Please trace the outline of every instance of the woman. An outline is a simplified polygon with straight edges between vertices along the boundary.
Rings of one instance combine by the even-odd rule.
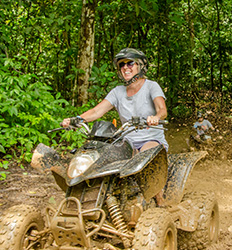
[[[148,66],[147,59],[143,52],[132,48],[125,48],[118,53],[114,59],[114,63],[117,69],[119,78],[124,81],[124,86],[118,86],[109,92],[105,99],[96,106],[95,107],[80,115],[80,117],[88,122],[93,121],[103,116],[103,115],[114,107],[117,109],[122,123],[123,124],[133,116],[142,117],[146,117],[148,125],[158,125],[160,120],[165,119],[167,115],[167,111],[165,103],[165,97],[163,92],[158,83],[149,80],[144,77]],[[164,131],[160,129],[142,129],[144,130],[135,131],[127,135],[126,137],[139,152],[158,146],[156,145],[163,144],[167,151],[168,149],[168,145],[164,135]],[[157,203],[159,206],[163,205],[163,197],[161,191],[156,197]],[[62,121],[63,127],[68,127],[70,123],[70,117]]]
[[[147,59],[143,52],[137,50],[132,48],[127,48],[120,51],[116,56],[114,60],[114,63],[117,69],[119,78],[124,81],[124,86],[118,86],[109,92],[105,99],[92,109],[91,109],[79,116],[88,122],[93,121],[103,116],[103,115],[114,107],[117,109],[122,123],[123,124],[133,116],[146,117],[148,125],[158,125],[159,120],[165,119],[167,115],[167,111],[165,103],[165,97],[163,92],[158,83],[149,80],[144,77],[148,66]],[[168,150],[168,145],[164,135],[164,131],[157,129],[145,129],[140,131],[131,133],[126,137],[139,151],[143,151],[161,144]],[[70,119],[68,118],[62,121],[63,127],[68,127],[70,123]]]

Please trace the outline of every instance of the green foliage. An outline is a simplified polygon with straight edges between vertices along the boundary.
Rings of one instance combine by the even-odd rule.
[[[173,108],[172,111],[173,117],[177,118],[175,119],[180,119],[188,117],[191,117],[193,113],[193,109],[191,107],[187,106],[184,104],[179,104],[179,105]]]
[[[66,154],[67,150],[72,150],[73,148],[77,148],[83,145],[84,141],[86,140],[86,136],[78,129],[76,131],[72,130],[63,130],[50,133],[51,141],[50,145],[56,148],[57,151],[61,151],[61,152]],[[95,104],[90,102],[80,107],[67,106],[63,111],[62,113],[62,117],[61,121],[65,118],[69,117],[73,117],[83,113],[90,109],[91,108],[93,108]],[[55,127],[60,127],[60,125],[56,126],[50,126],[50,129],[57,128]],[[92,124],[93,123],[88,124],[91,126]]]
[[[98,102],[103,98],[104,98],[109,91],[113,88],[118,85],[118,81],[116,73],[107,70],[107,64],[104,64],[99,68],[93,65],[91,77],[89,79],[90,83],[91,81],[91,86],[88,91],[95,97],[97,98],[97,102]]]
[[[70,130],[68,131],[64,131],[66,132],[62,134],[60,138],[60,143],[58,149],[62,150],[64,154],[68,150],[72,150],[73,148],[77,148],[83,145],[84,141],[86,140],[86,136],[79,131],[80,130],[72,131],[74,130]]]
[[[206,89],[223,93],[224,100],[230,100],[231,78],[231,34],[232,28],[231,21],[231,5],[228,0],[220,1],[205,1],[169,0],[165,1],[151,0],[133,0],[129,1],[113,0],[96,1],[95,18],[95,64],[91,78],[90,98],[96,103],[104,97],[109,89],[118,83],[110,71],[114,71],[112,61],[116,53],[121,49],[128,46],[138,48],[145,52],[150,62],[149,78],[157,80],[166,91],[169,112],[172,112],[173,107],[178,106],[178,96],[188,101],[189,95],[193,98],[198,96],[197,92]],[[14,67],[27,75],[34,74],[39,76],[40,81],[52,87],[54,91],[61,93],[62,97],[69,101],[72,99],[72,91],[78,76],[84,73],[77,66],[78,56],[83,52],[78,46],[80,39],[86,39],[80,36],[82,1],[68,0],[46,1],[16,1],[2,0],[0,6],[2,11],[0,16],[2,32],[0,39],[0,50],[9,58],[8,64],[14,59]],[[16,113],[18,109],[13,106],[7,108],[9,112]],[[109,65],[104,73],[105,64]],[[17,56],[17,65],[15,59]]]
[[[4,180],[6,177],[6,176],[9,172],[5,170],[7,170],[9,166],[9,162],[5,160],[5,161],[0,162],[0,169],[5,169],[1,171],[0,172],[0,180]]]
[[[2,63],[3,67],[0,68],[0,80],[1,84],[0,89],[0,107],[1,111],[0,118],[0,151],[8,157],[8,155],[12,155],[21,161],[24,160],[29,162],[31,158],[31,151],[36,144],[41,142],[48,144],[50,140],[47,134],[47,130],[52,126],[57,127],[62,118],[56,120],[55,117],[59,117],[63,110],[62,105],[68,105],[68,102],[60,98],[60,94],[58,93],[54,96],[52,95],[50,87],[40,82],[36,76],[32,74],[21,74],[16,69],[19,63],[2,57]]]

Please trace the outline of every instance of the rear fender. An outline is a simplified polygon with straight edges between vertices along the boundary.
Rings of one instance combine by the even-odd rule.
[[[168,157],[168,173],[167,182],[165,186],[164,191],[165,204],[168,205],[174,205],[178,204],[181,200],[183,196],[185,184],[193,168],[198,161],[203,158],[207,155],[207,151],[199,151],[197,152],[192,152],[176,154],[169,154]]]
[[[150,149],[137,154],[129,161],[124,165],[120,172],[120,177],[123,178],[133,175],[135,178],[143,194],[146,201],[148,202],[153,197],[160,191],[164,188],[167,178],[167,168],[168,170],[167,154],[165,149],[162,144],[158,146]]]

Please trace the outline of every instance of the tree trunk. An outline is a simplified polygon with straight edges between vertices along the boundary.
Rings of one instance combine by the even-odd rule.
[[[188,12],[187,16],[189,32],[189,52],[190,58],[189,56],[190,64],[190,75],[191,73],[190,79],[191,93],[192,91],[191,96],[192,108],[195,109],[195,97],[194,93],[196,89],[194,78],[194,74],[193,73],[194,69],[193,62],[193,58],[194,40],[194,32],[193,17],[191,13],[192,12],[191,7],[191,0],[188,0]]]
[[[95,16],[96,0],[89,1],[87,0],[83,0],[82,12],[81,21],[80,40],[79,45],[79,50],[77,64],[78,71],[77,76],[75,80],[73,91],[72,105],[75,106],[76,104],[80,106],[88,102],[88,90],[89,84],[88,80],[90,76],[92,67],[94,62],[94,40],[95,30],[94,28]]]

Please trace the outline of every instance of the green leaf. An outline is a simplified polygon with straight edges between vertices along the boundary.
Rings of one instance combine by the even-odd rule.
[[[25,29],[25,33],[28,34],[31,32],[32,28],[33,27],[26,27]]]
[[[140,13],[139,5],[137,1],[135,4],[135,8],[136,16],[138,17]]]
[[[2,145],[1,143],[0,146],[0,152],[5,153],[6,153],[5,149]]]
[[[12,116],[14,115],[17,116],[18,112],[17,108],[14,106],[10,106],[12,107],[8,107],[8,111],[11,117]]]

